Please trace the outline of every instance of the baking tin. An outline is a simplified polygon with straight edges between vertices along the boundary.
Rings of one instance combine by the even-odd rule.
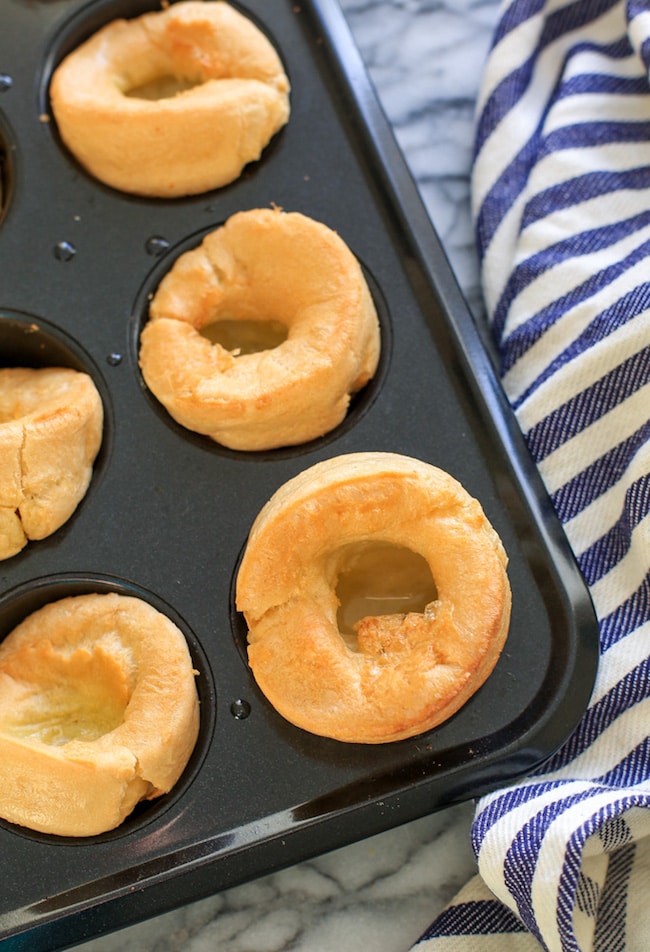
[[[334,0],[249,0],[239,8],[268,34],[284,61],[292,84],[292,115],[288,125],[236,183],[203,196],[169,201],[131,198],[88,178],[62,146],[49,111],[47,88],[52,69],[66,52],[108,20],[154,8],[150,0],[4,0],[0,36],[0,140],[6,201],[0,222],[0,362],[4,365],[64,364],[89,371],[99,388],[106,412],[105,439],[88,493],[69,522],[53,535],[0,564],[0,638],[35,607],[65,595],[111,589],[140,595],[171,616],[186,634],[198,672],[202,722],[198,746],[178,786],[166,797],[139,808],[118,830],[81,841],[41,835],[0,822],[0,847],[6,872],[0,885],[0,944],[33,952],[63,948],[493,789],[538,767],[571,732],[588,702],[597,666],[597,628],[589,597],[497,380],[487,343],[475,326]],[[259,693],[245,662],[245,631],[232,602],[236,568],[253,518],[278,486],[319,459],[356,450],[386,450],[417,456],[448,470],[478,497],[509,551],[513,604],[511,634],[489,682],[451,720],[428,734],[386,746],[347,745],[309,735],[282,720]],[[229,451],[176,425],[148,394],[137,367],[137,342],[149,295],[177,255],[237,211],[273,204],[311,216],[339,232],[365,268],[380,314],[384,348],[377,378],[357,397],[346,421],[326,437],[296,448],[248,454]]]

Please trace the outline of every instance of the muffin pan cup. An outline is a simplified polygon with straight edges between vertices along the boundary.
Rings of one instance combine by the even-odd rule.
[[[62,363],[89,371],[105,401],[105,436],[90,489],[71,519],[53,535],[0,564],[0,638],[40,603],[77,592],[119,590],[147,598],[182,627],[195,660],[202,716],[198,748],[176,788],[166,797],[140,807],[121,827],[105,835],[80,840],[40,835],[0,821],[0,846],[8,874],[0,887],[0,944],[33,952],[63,948],[493,789],[535,769],[568,737],[586,707],[597,668],[598,634],[591,602],[496,376],[488,343],[475,325],[373,91],[336,0],[250,0],[238,7],[266,32],[284,60],[292,86],[290,122],[239,180],[219,191],[169,202],[122,195],[89,178],[59,142],[47,99],[48,78],[62,56],[109,19],[154,8],[149,0],[8,0],[0,36],[0,144],[5,202],[0,221],[0,363],[6,365]],[[509,552],[513,610],[509,640],[491,678],[453,718],[428,734],[384,746],[347,745],[305,733],[281,719],[258,690],[246,663],[246,630],[232,599],[237,568],[250,526],[262,505],[284,481],[322,458],[360,450],[394,451],[430,461],[448,471],[479,499]],[[311,216],[337,231],[362,263],[377,303],[384,347],[377,377],[357,396],[343,425],[308,445],[261,453],[234,453],[177,426],[147,392],[137,365],[138,340],[150,295],[177,255],[236,212],[273,204]]]

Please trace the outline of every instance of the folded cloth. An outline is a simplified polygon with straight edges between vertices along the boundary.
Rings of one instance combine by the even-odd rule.
[[[570,739],[533,776],[479,800],[471,833],[480,873],[438,918],[417,945],[418,952],[570,950],[610,952],[650,949],[650,295],[650,3],[632,0],[510,0],[502,5],[480,92],[471,186],[477,243],[487,315],[499,351],[503,385],[588,586],[600,625],[600,668],[590,705]]]

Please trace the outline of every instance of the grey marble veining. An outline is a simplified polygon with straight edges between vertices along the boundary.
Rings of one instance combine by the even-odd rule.
[[[475,870],[468,835],[472,812],[471,804],[464,804],[416,821],[197,902],[157,918],[78,946],[84,952],[213,952],[393,952],[406,952],[430,921]]]
[[[426,207],[442,241],[457,278],[474,313],[482,313],[477,264],[470,215],[469,176],[472,158],[475,105],[482,71],[499,10],[498,0],[344,0],[341,4],[383,107],[418,185]]]
[[[405,952],[476,868],[468,839],[473,809],[470,802],[417,820],[366,840],[189,905],[149,921],[78,946],[84,952],[291,952]],[[469,187],[475,103],[482,69],[499,8],[498,0],[343,0],[342,6],[380,98],[468,302],[477,315],[482,309],[470,216]]]

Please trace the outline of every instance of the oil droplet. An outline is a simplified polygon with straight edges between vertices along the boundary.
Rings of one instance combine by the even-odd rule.
[[[64,240],[57,243],[54,247],[54,255],[57,260],[64,262],[71,260],[76,255],[76,247],[69,241]]]
[[[159,256],[165,252],[170,246],[170,244],[168,240],[160,236],[152,236],[145,243],[146,252],[152,256]]]
[[[106,359],[108,364],[111,366],[118,366],[122,362],[123,358],[122,354],[115,352],[108,354]]]
[[[240,698],[232,702],[230,710],[232,715],[237,719],[244,720],[251,714],[251,705],[245,700]]]
[[[0,92],[4,92],[10,90],[13,84],[13,78],[7,74],[0,74]]]

